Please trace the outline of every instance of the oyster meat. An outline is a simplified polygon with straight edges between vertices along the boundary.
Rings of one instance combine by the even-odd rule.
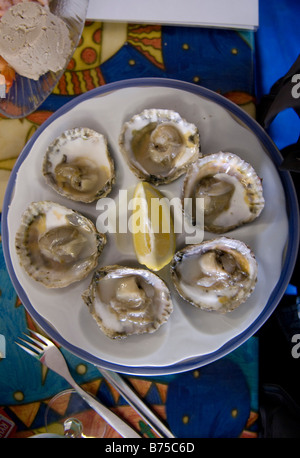
[[[101,134],[89,128],[74,128],[64,132],[51,143],[47,149],[43,164],[43,172],[46,182],[61,195],[75,201],[89,203],[106,196],[110,193],[115,177],[114,162],[109,153],[106,138]]]
[[[132,268],[118,265],[102,267],[94,272],[92,280],[88,289],[83,293],[82,297],[90,312],[102,331],[110,338],[123,338],[135,334],[152,333],[158,329],[161,325],[167,321],[173,309],[170,293],[168,288],[162,279],[152,272],[146,269],[138,268]]]
[[[233,229],[243,224],[251,222],[259,216],[264,207],[264,202],[262,182],[251,165],[243,160],[235,154],[226,152],[221,152],[210,154],[200,158],[189,167],[184,180],[182,194],[182,200],[187,199],[191,199],[192,204],[188,207],[185,203],[183,206],[185,214],[194,225],[195,219],[197,204],[201,203],[200,199],[204,199],[204,229],[214,233],[223,233]]]
[[[174,256],[170,266],[172,279],[177,290],[181,297],[195,306],[207,311],[216,311],[224,313],[234,310],[241,304],[247,300],[254,290],[256,284],[258,267],[254,254],[251,250],[244,242],[223,236],[209,240],[196,245],[189,245],[177,252]]]
[[[196,160],[200,155],[199,135],[198,128],[193,124],[188,122],[176,112],[168,109],[145,109],[143,112],[132,117],[132,119],[125,123],[119,138],[119,146],[131,170],[138,178],[156,185],[168,183],[176,179],[186,171],[187,166]]]
[[[48,288],[61,288],[69,285],[84,278],[97,266],[98,258],[106,242],[106,236],[97,232],[94,225],[90,220],[79,213],[51,201],[32,202],[22,215],[21,224],[16,236],[15,243],[16,251],[19,257],[20,263],[28,275]]]

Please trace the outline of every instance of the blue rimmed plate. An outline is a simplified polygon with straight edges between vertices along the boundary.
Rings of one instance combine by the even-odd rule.
[[[54,113],[37,131],[24,148],[12,172],[5,197],[2,216],[2,231],[3,249],[8,270],[14,286],[24,306],[41,327],[55,340],[74,354],[94,364],[120,372],[139,375],[161,375],[186,371],[212,362],[234,350],[257,331],[274,310],[285,291],[293,271],[297,255],[299,236],[299,219],[297,198],[290,175],[286,172],[278,172],[277,168],[282,159],[278,150],[262,128],[247,113],[225,98],[211,91],[193,84],[173,80],[148,78],[122,81],[105,85],[76,98]],[[201,147],[204,154],[221,150],[234,152],[252,164],[263,181],[266,205],[264,211],[256,221],[230,232],[226,235],[242,240],[250,246],[256,255],[259,267],[257,287],[251,297],[234,312],[224,315],[201,311],[179,299],[169,281],[168,267],[159,272],[170,286],[174,303],[174,311],[168,323],[151,335],[132,336],[122,342],[112,341],[101,333],[81,299],[81,294],[89,283],[90,278],[62,290],[48,290],[28,277],[19,265],[14,246],[14,237],[20,221],[20,216],[30,202],[38,200],[53,200],[78,210],[97,221],[99,210],[94,204],[85,205],[74,203],[58,195],[46,185],[41,173],[43,154],[48,144],[62,132],[70,127],[83,126],[90,127],[106,135],[111,152],[116,164],[116,184],[110,196],[118,200],[119,190],[131,190],[137,180],[128,169],[118,148],[118,138],[123,122],[144,109],[152,107],[174,109],[189,121],[197,124],[201,137]],[[100,265],[135,262],[130,240],[108,233],[108,244],[100,258]],[[183,177],[170,184],[159,188],[169,197],[180,195]],[[211,234],[205,234],[205,238],[211,238]]]

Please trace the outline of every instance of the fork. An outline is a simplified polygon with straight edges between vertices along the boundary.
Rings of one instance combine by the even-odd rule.
[[[38,359],[42,363],[65,379],[87,403],[92,408],[123,437],[128,438],[141,438],[141,436],[115,414],[93,397],[81,388],[74,380],[70,373],[65,359],[63,355],[55,344],[44,336],[32,330],[29,331],[39,339],[36,339],[27,335],[25,336],[32,342],[19,338],[26,346],[18,342],[15,343],[32,356]],[[27,347],[28,345],[31,349]]]

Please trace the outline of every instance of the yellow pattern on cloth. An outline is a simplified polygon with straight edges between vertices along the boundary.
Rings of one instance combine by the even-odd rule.
[[[160,25],[146,25],[132,24],[128,26],[128,36],[127,41],[133,46],[147,58],[155,65],[163,70],[164,66],[162,51],[162,30]]]
[[[101,72],[101,64],[119,50],[123,45],[127,43],[136,48],[136,50],[142,54],[154,65],[161,69],[164,68],[162,49],[162,29],[160,25],[123,24],[110,24],[98,22],[87,22],[84,29],[80,42],[64,74],[53,91],[53,94],[71,96],[80,94],[106,83]]]
[[[101,49],[102,23],[96,22],[86,23],[81,39],[68,65],[67,69],[57,85],[53,90],[53,94],[64,95],[77,95],[94,88],[104,83],[99,67],[101,62]]]
[[[18,120],[20,119],[8,119],[0,118],[0,146],[1,144],[0,153],[0,213],[2,210],[3,200],[11,171],[18,157],[24,146],[33,133],[36,129],[36,127],[33,123],[26,119]]]

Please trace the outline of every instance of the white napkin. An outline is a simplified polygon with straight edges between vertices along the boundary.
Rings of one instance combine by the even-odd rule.
[[[181,1],[165,0],[90,0],[86,18],[93,20],[120,22],[143,23],[173,24],[182,25],[231,28],[255,30],[258,26],[259,21],[258,16],[258,0],[187,0]]]

